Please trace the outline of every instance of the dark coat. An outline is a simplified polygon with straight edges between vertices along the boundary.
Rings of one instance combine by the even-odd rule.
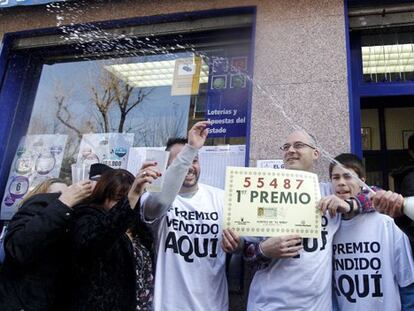
[[[399,193],[405,197],[412,196],[414,196],[414,160],[412,160],[404,166],[392,172],[392,177],[394,178],[395,192]]]
[[[82,205],[75,207],[74,220],[74,226],[72,231],[73,265],[73,291],[70,310],[84,311],[114,311],[135,310],[137,302],[136,297],[136,277],[134,255],[131,241],[125,233],[128,229],[140,222],[139,204],[135,209],[131,209],[128,201],[125,197],[107,212],[101,208],[89,205]]]
[[[73,210],[57,199],[60,194],[41,194],[35,195],[26,201],[13,217],[8,227],[8,231],[5,238],[5,251],[6,255],[0,278],[0,310],[4,311],[13,310],[61,310],[61,304],[64,305],[67,294],[67,276],[66,272],[70,270],[69,257],[69,231]]]
[[[395,185],[395,192],[399,193],[405,197],[414,196],[414,160],[411,160],[408,164],[393,172],[392,175],[394,179]],[[400,229],[409,237],[412,249],[414,250],[414,222],[408,217],[404,215],[404,216],[396,218],[395,222]]]

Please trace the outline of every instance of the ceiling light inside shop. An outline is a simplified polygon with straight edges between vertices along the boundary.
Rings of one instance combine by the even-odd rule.
[[[366,46],[362,47],[363,74],[376,74],[391,73],[414,72],[414,44],[408,44],[381,45],[377,46]]]
[[[139,63],[117,64],[105,66],[104,68],[129,85],[137,88],[142,87],[172,86],[175,64],[175,60],[170,60],[168,61],[160,61]],[[209,66],[203,61],[202,63],[199,83],[208,83]]]

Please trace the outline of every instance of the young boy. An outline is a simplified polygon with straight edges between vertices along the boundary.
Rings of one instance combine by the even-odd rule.
[[[394,223],[393,219],[385,215],[375,212],[357,215],[353,213],[345,214],[340,227],[334,238],[333,248],[334,296],[338,310],[352,311],[357,310],[401,310],[401,302],[399,292],[399,287],[406,287],[414,282],[414,266],[411,249],[408,239],[405,235]],[[364,166],[359,158],[352,154],[341,154],[334,159],[342,165],[334,163],[330,164],[329,171],[333,190],[335,195],[344,200],[352,198],[361,191],[360,185],[354,176],[358,176],[361,180],[365,180]]]

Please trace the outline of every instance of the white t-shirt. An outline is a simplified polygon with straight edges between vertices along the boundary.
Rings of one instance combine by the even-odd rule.
[[[215,311],[228,310],[228,298],[227,283],[225,271],[225,262],[226,256],[220,247],[221,239],[224,192],[220,189],[205,185],[199,183],[199,189],[193,197],[185,197],[178,195],[169,209],[165,216],[149,223],[154,232],[156,247],[156,265],[154,303],[154,311]]]
[[[267,268],[260,270],[256,272],[250,287],[248,303],[248,311],[255,311],[263,310],[272,311],[278,310],[311,311],[332,311],[332,246],[333,238],[340,225],[340,215],[332,218],[328,215],[322,217],[322,228],[321,237],[317,239],[303,239],[303,248],[297,258],[293,258],[273,260]],[[320,183],[321,195],[325,196],[331,193],[331,189],[329,185],[325,183]]]
[[[334,294],[339,310],[351,311],[356,310],[381,310],[394,311],[401,310],[401,306],[398,286],[405,287],[414,282],[414,266],[411,249],[408,239],[405,235],[395,224],[392,218],[378,213],[361,214],[349,220],[342,220],[342,224],[334,239],[333,249],[334,257],[333,267],[334,271]]]

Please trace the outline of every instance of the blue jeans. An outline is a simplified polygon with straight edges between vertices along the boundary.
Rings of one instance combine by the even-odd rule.
[[[401,310],[404,311],[410,311],[414,310],[414,282],[406,287],[400,287],[401,306]]]

